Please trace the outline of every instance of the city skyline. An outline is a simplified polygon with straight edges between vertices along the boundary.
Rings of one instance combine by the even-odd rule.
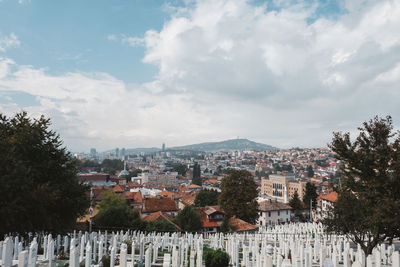
[[[99,151],[120,147],[160,147],[164,141],[168,147],[233,139],[238,136],[280,148],[301,147],[324,147],[332,140],[332,131],[349,131],[355,134],[354,129],[375,116],[392,115],[395,128],[399,128],[400,111],[397,107],[400,97],[398,87],[400,80],[400,36],[395,34],[400,27],[400,2],[391,0],[379,1],[252,1],[236,0],[214,1],[95,1],[41,2],[33,0],[2,0],[0,4],[0,112],[10,116],[24,109],[34,118],[42,114],[52,119],[54,128],[61,136],[70,151],[89,151],[93,146]]]

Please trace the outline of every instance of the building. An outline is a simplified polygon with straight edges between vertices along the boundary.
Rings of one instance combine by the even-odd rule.
[[[225,216],[224,210],[219,206],[208,206],[204,207],[195,208],[196,212],[198,212],[201,218],[202,222],[202,232],[213,233],[218,232]],[[254,231],[259,227],[253,225],[233,216],[229,219],[229,223],[237,232]]]
[[[77,179],[81,182],[85,183],[86,184],[90,184],[93,186],[109,186],[116,183],[111,182],[110,175],[105,173],[80,173],[77,175]]]
[[[155,173],[143,172],[139,174],[138,178],[140,178],[141,179],[143,184],[160,185],[176,185],[177,183],[177,179],[178,173],[176,172],[167,172]]]
[[[286,174],[284,175],[272,174],[267,178],[262,178],[261,185],[261,193],[271,196],[286,203],[291,199],[296,191],[297,191],[300,199],[302,199],[305,192],[306,182],[301,181],[297,181],[294,174]]]
[[[96,157],[97,156],[97,152],[95,148],[91,148],[90,150],[90,154],[92,157]]]
[[[313,214],[313,220],[318,221],[319,221],[323,219],[327,216],[329,210],[333,205],[333,203],[337,202],[338,197],[338,193],[333,191],[325,195],[319,195],[317,199],[317,206],[315,211]]]
[[[141,210],[142,217],[152,214],[152,213],[160,211],[164,213],[168,214],[172,216],[176,216],[178,213],[178,208],[176,203],[174,199],[168,198],[145,198],[143,203],[142,212]]]
[[[123,196],[127,201],[132,208],[136,210],[141,210],[143,206],[143,197],[140,191],[138,192],[123,192]]]
[[[258,207],[259,217],[257,221],[257,225],[263,226],[286,223],[291,221],[292,213],[292,208],[288,204],[269,199],[260,203]]]

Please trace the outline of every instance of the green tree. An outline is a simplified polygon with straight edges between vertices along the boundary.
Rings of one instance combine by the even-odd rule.
[[[122,196],[111,191],[108,191],[103,194],[101,202],[99,204],[99,212],[96,217],[96,225],[103,227],[132,227],[134,221],[138,219],[133,210]]]
[[[179,214],[175,217],[175,221],[178,226],[184,231],[194,232],[197,231],[201,230],[202,226],[202,223],[200,215],[190,206],[186,206],[183,210],[179,212]]]
[[[312,205],[315,209],[316,204],[316,200],[318,196],[316,186],[312,183],[307,181],[305,191],[303,198],[303,201],[305,205],[309,208],[310,208],[310,201],[312,201]]]
[[[222,232],[226,233],[227,232],[236,231],[236,227],[233,226],[230,221],[231,217],[230,217],[227,215],[225,215],[223,219],[222,224],[221,223],[219,231]]]
[[[229,254],[224,251],[220,249],[215,250],[207,247],[204,247],[204,252],[203,257],[205,264],[206,267],[228,267],[229,265],[230,258]]]
[[[5,233],[22,233],[44,231],[64,232],[71,229],[79,216],[83,215],[89,206],[88,192],[89,187],[78,182],[76,176],[77,172],[75,160],[63,145],[61,138],[57,133],[49,129],[51,124],[50,120],[42,116],[37,119],[30,119],[26,112],[21,112],[10,118],[0,114],[0,219],[0,237]]]
[[[393,132],[392,120],[389,116],[384,119],[376,117],[368,122],[364,122],[363,127],[359,128],[360,133],[355,140],[351,141],[350,134],[334,133],[332,142],[329,146],[335,154],[335,157],[343,163],[340,170],[344,178],[338,194],[338,199],[324,222],[328,230],[341,234],[345,234],[354,242],[360,245],[366,255],[371,254],[374,247],[383,242],[400,236],[400,138],[398,132]]]
[[[196,162],[194,165],[193,169],[193,173],[192,184],[195,184],[201,186],[202,184],[201,174],[200,165]]]
[[[251,223],[255,223],[258,216],[258,210],[257,212],[258,205],[256,199],[258,195],[257,191],[257,187],[252,176],[248,171],[244,170],[234,170],[232,169],[228,171],[229,175],[223,178],[221,184],[221,193],[219,197],[219,203],[224,210],[228,216],[235,216],[247,222]]]
[[[124,169],[124,162],[118,159],[104,159],[100,165],[104,172],[109,173],[113,175],[115,174],[117,170],[121,170]]]
[[[164,219],[161,220],[148,222],[146,226],[146,231],[151,232],[155,231],[158,232],[172,232],[176,231],[176,230],[175,226],[166,220]]]
[[[314,177],[314,171],[312,166],[310,165],[308,165],[306,170],[307,172],[307,177],[312,178],[310,177]]]
[[[132,171],[129,171],[129,175],[127,176],[132,177],[137,177],[141,172],[142,174],[142,170],[140,169],[136,169]]]
[[[197,195],[195,199],[194,204],[197,207],[203,207],[207,206],[218,205],[218,200],[219,194],[220,193],[215,190],[211,190],[203,189]]]
[[[173,171],[178,172],[179,175],[185,176],[186,172],[187,172],[187,168],[186,165],[180,164],[179,165],[173,166]]]
[[[302,208],[302,204],[298,194],[297,191],[295,191],[292,198],[290,199],[289,204],[295,213],[296,216],[300,215]]]

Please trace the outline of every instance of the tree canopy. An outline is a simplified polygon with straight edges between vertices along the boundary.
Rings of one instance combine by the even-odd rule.
[[[187,172],[187,168],[186,165],[182,164],[178,164],[180,165],[173,166],[173,171],[178,172],[179,175],[185,176],[186,172]]]
[[[258,216],[258,210],[257,212],[258,205],[256,199],[258,195],[257,186],[254,181],[252,175],[248,171],[244,170],[234,170],[232,169],[228,171],[229,175],[223,178],[221,184],[221,193],[219,197],[219,203],[226,213],[230,216],[235,216],[247,222],[251,223],[255,223]]]
[[[316,189],[316,186],[310,182],[307,182],[306,185],[305,192],[303,196],[303,201],[305,205],[309,208],[310,206],[310,201],[312,201],[312,206],[315,207],[316,205],[316,200],[318,196]]]
[[[134,226],[138,228],[145,228],[145,225],[140,224],[140,219],[138,214],[134,212],[125,199],[121,195],[117,194],[112,191],[108,191],[103,194],[101,202],[99,204],[99,212],[96,217],[96,226],[105,227],[119,227],[130,228]]]
[[[168,221],[164,219],[160,219],[162,220],[155,221],[151,221],[147,223],[146,227],[146,231],[151,232],[155,231],[158,232],[172,232],[176,231],[176,230],[175,226]]]
[[[296,216],[300,214],[300,212],[302,209],[302,203],[297,192],[298,191],[295,191],[292,198],[290,199],[289,204],[292,208],[296,215]]]
[[[203,207],[207,206],[218,205],[218,198],[220,193],[215,190],[212,190],[202,189],[197,195],[195,199],[194,204],[197,207]]]
[[[230,257],[228,253],[220,249],[215,250],[207,247],[204,247],[204,252],[203,256],[205,265],[207,267],[228,267],[229,265]]]
[[[307,169],[307,177],[311,178],[314,177],[314,171],[312,166],[310,165],[308,165],[306,171]]]
[[[196,162],[194,165],[193,169],[193,173],[192,184],[195,184],[201,186],[202,184],[201,174],[200,165]]]
[[[390,116],[384,119],[376,117],[368,122],[364,122],[363,127],[359,128],[360,133],[356,139],[352,141],[349,133],[334,133],[332,142],[329,146],[335,154],[335,157],[343,163],[340,170],[344,178],[338,194],[338,199],[331,210],[328,217],[324,222],[329,230],[349,236],[353,241],[361,246],[366,255],[371,254],[374,247],[386,240],[391,240],[400,235],[400,138],[398,132],[393,132],[392,120]]]
[[[74,159],[64,146],[61,139],[57,133],[49,129],[51,124],[50,120],[42,116],[37,119],[30,119],[25,111],[10,118],[0,114],[0,216],[0,235],[10,232],[19,233],[42,231],[64,232],[70,230],[79,216],[83,215],[89,206],[88,187],[78,182],[76,175],[77,171]]]
[[[197,231],[201,230],[202,226],[201,218],[199,214],[190,206],[186,206],[183,210],[179,212],[179,214],[175,217],[175,221],[178,226],[184,231],[194,232]]]

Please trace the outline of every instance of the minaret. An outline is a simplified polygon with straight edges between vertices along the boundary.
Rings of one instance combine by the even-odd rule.
[[[285,184],[284,189],[284,203],[288,203],[289,201],[288,200],[288,196],[287,187]]]

